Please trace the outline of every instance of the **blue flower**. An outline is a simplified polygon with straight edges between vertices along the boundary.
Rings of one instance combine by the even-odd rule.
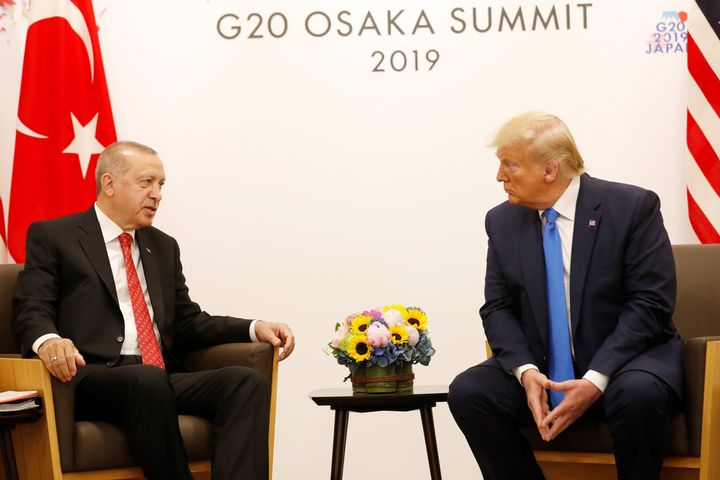
[[[381,348],[374,348],[370,358],[368,361],[370,365],[376,365],[380,367],[386,367],[392,363],[397,359],[400,352],[398,348],[392,343],[388,343],[387,347]]]

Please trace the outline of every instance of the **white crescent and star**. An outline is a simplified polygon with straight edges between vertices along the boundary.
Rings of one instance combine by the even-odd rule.
[[[64,149],[62,153],[73,153],[78,155],[84,179],[86,178],[87,172],[92,154],[100,154],[105,147],[96,139],[96,133],[98,114],[96,114],[90,122],[83,126],[77,119],[74,114],[71,113],[74,135],[72,142]]]
[[[90,66],[90,74],[91,82],[94,81],[94,56],[90,34],[87,24],[80,9],[71,0],[34,0],[32,4],[29,27],[33,24],[52,18],[60,18],[65,20],[82,41],[87,53]],[[85,125],[81,124],[74,114],[70,112],[74,135],[72,140],[62,153],[68,153],[77,154],[83,174],[83,178],[86,177],[91,155],[102,152],[104,147],[95,137],[99,112]],[[41,139],[47,139],[47,136],[36,132],[27,126],[18,118],[17,132],[31,137]]]

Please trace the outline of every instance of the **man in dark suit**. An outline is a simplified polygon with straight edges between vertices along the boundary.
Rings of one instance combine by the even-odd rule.
[[[497,178],[508,194],[508,201],[490,210],[486,217],[488,247],[484,305],[479,312],[494,356],[458,375],[450,387],[449,400],[450,410],[467,439],[485,479],[531,480],[544,478],[527,441],[520,433],[517,426],[534,423],[545,441],[553,440],[582,415],[598,415],[608,421],[620,480],[658,479],[670,431],[670,416],[679,403],[682,381],[681,364],[682,342],[671,321],[675,299],[674,262],[657,195],[638,187],[595,179],[584,173],[584,166],[569,130],[558,117],[541,113],[530,113],[511,119],[499,131],[494,142],[500,163]],[[568,365],[566,377],[558,373],[564,356]],[[558,262],[557,276],[550,273],[555,256]],[[549,245],[559,240],[555,255]]]
[[[124,425],[131,451],[149,479],[191,479],[176,415],[186,413],[204,416],[213,421],[214,437],[213,479],[267,479],[268,386],[256,371],[242,367],[229,367],[203,372],[190,372],[182,366],[183,355],[194,349],[221,343],[259,341],[283,348],[279,358],[283,360],[294,348],[293,332],[284,324],[208,315],[189,297],[176,240],[151,226],[161,199],[165,175],[163,166],[154,149],[132,142],[117,142],[101,153],[96,170],[97,201],[88,211],[30,225],[27,237],[27,259],[13,298],[13,323],[25,356],[37,353],[52,375],[65,382],[75,382],[77,414]]]

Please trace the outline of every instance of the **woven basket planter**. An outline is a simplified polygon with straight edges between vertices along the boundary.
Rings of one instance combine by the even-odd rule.
[[[401,364],[393,364],[386,367],[370,366],[361,367],[351,375],[353,393],[361,394],[390,393],[412,393],[414,376],[411,363],[405,363]]]

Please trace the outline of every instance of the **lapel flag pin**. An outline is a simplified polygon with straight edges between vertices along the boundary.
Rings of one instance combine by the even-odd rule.
[[[589,219],[588,226],[590,228],[595,228],[596,226],[596,221],[595,219],[591,219],[590,221]]]

